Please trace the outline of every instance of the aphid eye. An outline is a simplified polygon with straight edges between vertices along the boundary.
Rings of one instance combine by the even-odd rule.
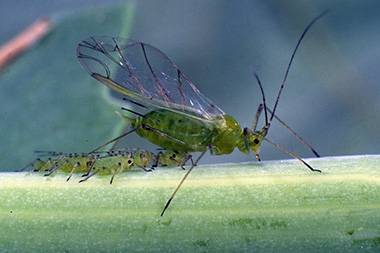
[[[118,166],[121,166],[123,164],[120,162],[118,162]]]
[[[176,155],[175,152],[172,156],[172,158],[176,158]]]
[[[128,160],[128,164],[131,164],[133,162],[130,160]]]
[[[259,144],[261,142],[257,139],[254,139],[254,144]]]

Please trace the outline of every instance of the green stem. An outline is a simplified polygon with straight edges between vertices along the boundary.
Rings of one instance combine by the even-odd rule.
[[[312,159],[307,160],[313,167],[323,170],[322,174],[312,172],[295,161],[277,161],[260,163],[201,166],[194,169],[176,196],[163,218],[159,216],[163,206],[185,172],[177,168],[160,168],[151,173],[134,170],[117,177],[113,185],[109,184],[109,177],[95,177],[87,182],[78,184],[78,176],[66,184],[64,174],[58,174],[54,177],[44,177],[39,174],[0,173],[0,249],[11,252],[202,252],[358,252],[373,252],[380,249],[380,156],[357,156],[353,157]]]

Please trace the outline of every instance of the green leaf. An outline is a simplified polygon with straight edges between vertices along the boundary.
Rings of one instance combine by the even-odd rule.
[[[6,169],[23,166],[32,159],[34,150],[49,150],[84,151],[89,150],[115,136],[115,132],[121,128],[119,118],[114,114],[115,107],[106,101],[108,90],[89,76],[87,72],[82,69],[76,58],[76,46],[79,41],[92,35],[127,36],[131,28],[133,15],[134,5],[130,3],[110,8],[98,8],[56,19],[54,26],[49,35],[5,70],[0,76],[0,100],[2,104],[0,111],[1,120],[0,129],[0,152],[1,156],[0,167]]]
[[[279,161],[258,163],[200,166],[195,168],[176,196],[163,218],[159,216],[163,206],[185,172],[178,168],[160,168],[152,173],[146,173],[141,170],[133,170],[117,177],[113,185],[109,185],[109,177],[95,177],[85,183],[78,184],[79,175],[72,181],[65,183],[66,175],[61,174],[47,178],[40,175],[20,173],[0,173],[0,249],[10,252],[374,252],[380,250],[380,156],[358,156],[315,159],[308,160],[313,167],[323,170],[321,174],[311,172],[297,161]]]

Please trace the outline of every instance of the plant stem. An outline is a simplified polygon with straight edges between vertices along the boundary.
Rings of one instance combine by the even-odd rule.
[[[163,218],[159,216],[163,206],[185,172],[177,168],[159,168],[150,174],[139,170],[131,171],[117,177],[113,185],[109,185],[109,177],[95,177],[87,182],[79,184],[77,176],[67,183],[64,174],[58,174],[53,177],[44,177],[40,174],[20,173],[0,173],[0,251],[13,252],[238,252],[373,252],[380,249],[380,156],[355,156],[351,157],[332,157],[306,160],[314,167],[323,170],[322,174],[310,172],[298,162],[291,160],[244,164],[231,164],[200,166],[194,169],[176,196]]]

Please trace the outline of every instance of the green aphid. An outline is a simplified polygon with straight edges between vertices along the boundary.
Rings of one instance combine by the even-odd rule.
[[[114,37],[91,37],[79,43],[77,50],[77,56],[81,64],[90,74],[94,78],[115,91],[125,96],[124,100],[138,106],[143,112],[139,112],[126,108],[121,108],[132,113],[137,117],[123,116],[130,122],[131,130],[99,147],[95,151],[133,132],[166,150],[174,152],[179,156],[185,158],[183,165],[190,159],[191,166],[166,204],[161,214],[163,215],[178,189],[192,170],[207,151],[214,155],[229,154],[236,148],[247,155],[251,150],[260,161],[260,149],[264,140],[273,145],[278,149],[299,160],[311,170],[319,172],[295,154],[288,151],[278,144],[274,143],[266,138],[272,122],[275,118],[288,129],[317,156],[319,155],[281,120],[275,115],[276,109],[291,65],[295,54],[304,36],[311,26],[326,13],[324,12],[312,20],[305,29],[298,41],[286,70],[285,74],[272,111],[267,107],[264,92],[258,76],[255,72],[255,77],[260,89],[263,102],[258,108],[252,127],[243,127],[231,116],[226,114],[201,93],[197,88],[169,58],[157,48],[142,42],[136,42]],[[262,111],[264,111],[265,123],[261,129],[257,129],[257,124]],[[194,162],[189,155],[194,152],[201,152]],[[167,161],[161,162],[158,156],[157,165],[172,161],[162,156]]]
[[[31,168],[31,171],[36,172],[48,171],[52,166],[53,168],[54,162],[54,158],[53,160],[50,158],[46,160],[43,160],[39,158],[38,158],[35,160],[30,164],[27,166]],[[22,169],[23,170],[26,168]]]
[[[95,161],[90,167],[86,176],[78,182],[83,182],[87,180],[91,177],[96,174],[101,175],[111,175],[110,184],[112,184],[115,176],[119,174],[132,168],[133,164],[134,166],[132,153],[128,152],[124,152],[120,153],[114,154],[109,154],[102,156]]]
[[[184,166],[189,159],[191,159],[191,156],[184,153],[182,153],[175,151],[168,150],[166,151],[157,153],[157,159],[156,157],[158,164],[156,165],[160,166],[177,167],[181,167],[185,170]]]
[[[65,172],[70,174],[69,179],[73,173],[83,173],[87,172],[90,167],[96,160],[99,156],[98,154],[78,153],[69,153],[49,151],[36,151],[40,157],[30,164],[23,169],[24,170],[28,168],[35,172],[41,172],[48,176],[52,174],[57,171]]]
[[[136,150],[118,150],[120,151],[113,150],[109,151],[104,155],[97,159],[83,179],[79,182],[84,182],[96,174],[101,175],[112,175],[110,181],[111,185],[116,175],[121,173],[127,171],[132,168],[140,168],[147,172],[153,171],[150,168],[155,164],[156,156],[152,153],[145,150],[138,149]]]
[[[130,169],[135,165],[134,161],[134,157],[139,157],[136,166],[145,167],[150,166],[154,161],[152,154],[149,152],[141,150],[131,151],[120,150],[118,151],[87,153],[69,153],[46,151],[37,151],[41,157],[37,159],[29,165],[34,172],[43,172],[46,177],[58,171],[66,173],[69,173],[67,181],[71,178],[74,173],[82,173],[83,178],[80,182],[86,181],[95,174],[102,175],[112,175],[111,184],[115,175]],[[148,157],[146,159],[142,157]],[[44,159],[43,157],[48,157]]]
[[[150,169],[155,161],[156,157],[153,153],[145,150],[144,150],[139,149],[132,152],[133,161],[135,166],[141,168],[145,171],[150,171]]]

